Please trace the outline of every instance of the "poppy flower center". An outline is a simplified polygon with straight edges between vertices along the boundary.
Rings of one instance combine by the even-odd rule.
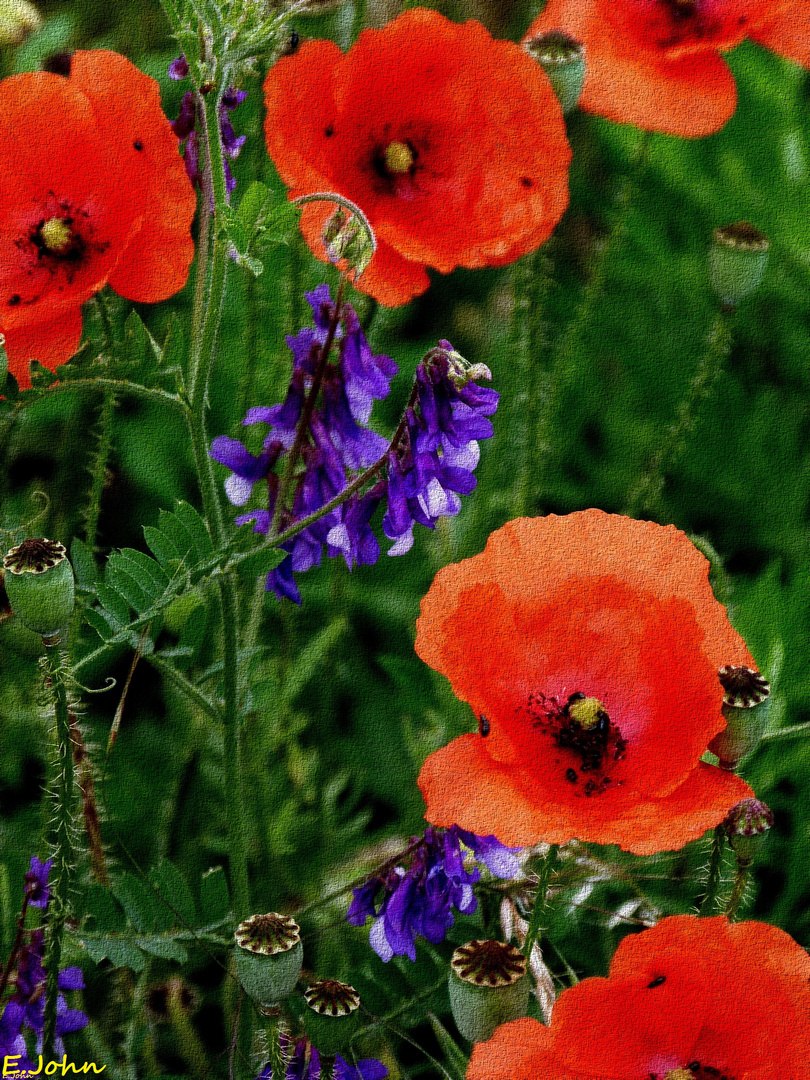
[[[56,215],[39,222],[30,238],[38,253],[39,259],[49,258],[63,262],[75,263],[80,261],[85,252],[85,240],[79,231],[74,228],[75,220],[71,215],[61,217]]]
[[[662,1080],[733,1080],[735,1079],[719,1069],[710,1065],[705,1065],[698,1061],[692,1061],[687,1066],[668,1072]],[[659,1075],[650,1073],[650,1080],[659,1080]]]
[[[415,153],[409,144],[398,141],[392,141],[386,148],[384,157],[385,167],[388,173],[399,174],[404,174],[409,172],[413,166],[415,158]]]
[[[59,218],[55,217],[43,223],[39,229],[39,236],[44,246],[53,252],[61,254],[66,250],[72,240],[72,233],[69,222]]]
[[[541,694],[540,699],[530,698],[530,711],[533,716],[533,725],[547,731],[557,748],[566,752],[563,762],[565,779],[568,783],[579,786],[581,793],[587,797],[604,792],[613,783],[620,787],[622,781],[614,781],[609,771],[613,764],[621,761],[626,757],[627,743],[599,700],[577,691],[569,696],[562,707],[556,698],[547,699]]]

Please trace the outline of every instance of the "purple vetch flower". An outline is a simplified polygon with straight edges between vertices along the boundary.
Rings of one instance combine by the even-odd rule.
[[[415,938],[419,935],[434,944],[441,943],[455,920],[453,909],[468,915],[478,908],[473,886],[481,878],[478,867],[467,868],[462,844],[469,849],[475,860],[483,862],[495,876],[505,879],[514,878],[520,867],[514,853],[517,849],[506,848],[493,836],[479,837],[456,826],[446,830],[429,826],[412,854],[408,868],[398,866],[370,879],[354,891],[353,898],[346,920],[357,927],[363,925],[369,915],[376,917],[368,938],[372,947],[385,963],[397,954],[416,960]]]
[[[197,107],[194,92],[188,91],[183,97],[177,119],[170,125],[183,146],[186,171],[192,184],[201,188],[201,160],[197,120]],[[247,98],[247,92],[230,87],[223,94],[218,107],[218,113],[227,195],[231,194],[237,185],[230,169],[229,161],[237,158],[246,141],[246,136],[236,136],[230,118],[230,113]],[[176,81],[188,78],[189,66],[182,54],[169,65],[169,77]]]
[[[43,965],[45,947],[43,930],[35,929],[27,932],[26,939],[18,954],[13,993],[6,1003],[0,1022],[0,1056],[5,1054],[22,1055],[16,1069],[34,1070],[35,1066],[30,1063],[23,1027],[36,1034],[37,1052],[41,1050],[44,1022],[46,974]],[[46,909],[49,899],[48,876],[53,860],[42,862],[33,856],[25,879],[29,905]],[[61,1056],[65,1052],[62,1036],[83,1029],[88,1024],[88,1017],[80,1010],[69,1008],[61,992],[57,998],[56,1033],[55,1051]],[[58,977],[59,991],[83,989],[84,985],[81,969],[75,966],[60,970]]]
[[[287,1060],[285,1072],[285,1080],[321,1080],[321,1054],[306,1038],[293,1041],[282,1034],[281,1039],[282,1050]],[[335,1055],[334,1065],[332,1075],[334,1080],[383,1080],[389,1074],[386,1066],[377,1059],[366,1059],[358,1061],[356,1065],[350,1065],[341,1055]],[[259,1076],[259,1080],[271,1080],[272,1069],[269,1062]]]
[[[31,857],[29,871],[24,875],[25,887],[25,893],[29,906],[43,909],[47,907],[50,895],[48,884],[48,877],[53,862],[53,858],[42,862],[35,856]]]

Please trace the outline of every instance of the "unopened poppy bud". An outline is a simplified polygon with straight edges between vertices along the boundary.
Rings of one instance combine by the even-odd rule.
[[[524,1017],[527,1011],[530,987],[526,972],[527,962],[525,956],[513,945],[493,940],[474,940],[456,949],[452,957],[449,990],[452,1013],[460,1033],[471,1042],[487,1041],[501,1024]]]
[[[762,281],[767,264],[770,245],[769,239],[748,222],[741,221],[714,230],[709,257],[711,284],[722,303],[729,307],[735,307],[744,299],[755,291]]]
[[[763,843],[767,832],[774,824],[773,812],[765,804],[753,798],[749,798],[741,801],[733,807],[722,823],[730,845],[741,862],[750,862]]]
[[[733,771],[741,758],[750,752],[758,745],[767,725],[769,710],[770,683],[758,672],[745,666],[724,665],[717,673],[724,691],[722,710],[728,726],[709,743],[709,749],[718,756],[720,767],[728,771]]]
[[[347,214],[339,208],[329,219],[322,234],[322,239],[325,246],[328,259],[334,264],[343,259],[347,261],[349,269],[354,269],[358,278],[368,265],[374,253],[374,247],[371,237],[361,221],[356,218],[349,219]]]
[[[552,31],[546,34],[530,38],[523,42],[522,48],[542,66],[548,76],[565,116],[578,105],[582,91],[586,69],[584,48],[577,40],[560,31]]]
[[[321,979],[311,984],[304,994],[308,1007],[303,1020],[308,1037],[322,1054],[334,1054],[346,1048],[360,1026],[360,997],[352,986],[332,979]]]
[[[291,994],[299,977],[303,961],[303,950],[298,926],[292,918],[275,913],[253,915],[238,925],[235,934],[236,943],[235,958],[237,976],[244,990],[261,1005],[272,1005]]]
[[[19,45],[32,33],[41,27],[42,19],[36,8],[25,0],[0,0],[0,45]]]
[[[43,538],[30,538],[10,550],[4,558],[4,583],[9,602],[20,621],[31,630],[41,635],[45,639],[54,638],[69,619],[74,607],[75,590],[73,570],[66,556],[66,548],[60,543]]]

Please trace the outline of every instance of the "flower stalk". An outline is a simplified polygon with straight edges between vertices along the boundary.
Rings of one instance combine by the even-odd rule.
[[[47,683],[52,697],[56,747],[56,766],[53,781],[54,811],[53,834],[53,863],[49,879],[50,899],[47,910],[44,967],[47,974],[43,1034],[43,1057],[47,1062],[55,1058],[58,982],[66,918],[69,910],[69,893],[75,862],[73,838],[75,791],[71,724],[67,692],[68,671],[66,657],[57,643],[46,649],[44,661]]]
[[[713,831],[709,864],[704,895],[698,904],[698,914],[702,916],[711,915],[715,906],[721,881],[722,857],[725,838],[724,826],[720,823]]]

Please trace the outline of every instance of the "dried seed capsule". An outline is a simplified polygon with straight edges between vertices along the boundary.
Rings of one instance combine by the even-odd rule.
[[[449,990],[451,1007],[456,1024],[461,1034],[472,1042],[481,1042],[490,1038],[499,1025],[526,1015],[530,988],[526,972],[527,961],[521,952],[510,944],[493,940],[479,941],[475,940],[460,947],[452,954]]]
[[[23,624],[46,639],[55,637],[68,621],[73,610],[75,597],[74,576],[64,545],[44,538],[30,538],[10,550],[4,558],[4,583],[9,602],[17,616]]]
[[[291,994],[299,977],[303,960],[303,950],[298,926],[292,918],[275,913],[256,914],[239,924],[235,933],[236,944],[235,959],[237,976],[245,991],[261,1005],[272,1005]]]

